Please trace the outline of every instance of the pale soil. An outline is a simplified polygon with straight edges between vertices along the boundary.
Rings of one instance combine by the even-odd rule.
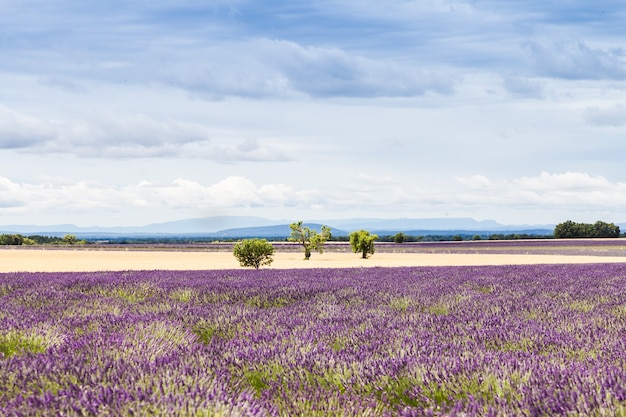
[[[0,272],[37,272],[146,270],[194,270],[217,269],[236,269],[241,268],[232,253],[224,252],[120,251],[74,250],[48,250],[42,249],[30,250],[0,249]],[[274,256],[274,262],[267,268],[276,269],[305,268],[347,268],[370,267],[427,266],[492,265],[526,264],[597,263],[626,263],[626,257],[593,256],[476,254],[377,253],[366,259],[361,259],[359,254],[347,253],[335,253],[313,254],[309,261],[304,261],[302,253],[277,252]]]

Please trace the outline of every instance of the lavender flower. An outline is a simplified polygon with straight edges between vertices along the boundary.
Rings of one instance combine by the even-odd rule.
[[[624,415],[626,409],[626,264],[599,264],[595,265],[541,265],[521,266],[199,271],[140,271],[85,273],[0,274],[0,414],[8,416],[151,415],[294,416],[593,415]]]

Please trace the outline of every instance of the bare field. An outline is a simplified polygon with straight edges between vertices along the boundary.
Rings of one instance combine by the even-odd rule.
[[[146,270],[185,270],[236,269],[241,268],[231,252],[191,251],[139,251],[109,250],[105,251],[80,249],[70,250],[56,249],[52,250],[40,249],[32,250],[0,249],[0,272],[50,272]],[[359,254],[328,252],[321,254],[314,253],[309,261],[304,261],[302,253],[290,252],[276,252],[272,266],[264,268],[279,269],[306,268],[348,268],[371,267],[428,266],[450,266],[536,264],[626,263],[626,257],[616,256],[521,254],[476,254],[446,253],[377,253],[366,259],[361,259]]]

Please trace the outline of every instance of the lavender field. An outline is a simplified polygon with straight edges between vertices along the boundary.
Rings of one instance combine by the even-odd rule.
[[[0,273],[0,415],[7,416],[153,415],[158,416],[388,416],[455,415],[474,416],[626,415],[626,264],[593,264],[480,267],[438,267],[274,270],[156,271],[81,273]]]

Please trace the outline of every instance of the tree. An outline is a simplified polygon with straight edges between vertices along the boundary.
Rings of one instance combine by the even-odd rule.
[[[293,242],[297,242],[303,246],[305,254],[305,260],[309,260],[312,250],[315,250],[322,254],[324,249],[324,245],[327,240],[331,238],[331,233],[330,228],[326,226],[322,226],[321,233],[304,226],[302,221],[290,224],[291,234],[288,240]]]
[[[612,223],[606,223],[602,221],[597,221],[593,226],[594,232],[594,236],[601,238],[618,238],[620,235],[620,227]]]
[[[72,234],[66,234],[63,238],[61,242],[62,244],[75,245],[81,245],[87,243],[83,240],[78,240],[76,236]]]
[[[22,245],[24,240],[24,237],[20,234],[3,234],[1,235],[0,236],[0,245]]]
[[[354,253],[361,252],[364,259],[368,257],[368,254],[374,254],[375,250],[374,245],[374,241],[379,237],[375,234],[370,234],[370,232],[365,230],[353,231],[349,236],[350,240],[350,244]]]
[[[593,224],[578,223],[569,220],[556,225],[553,233],[555,238],[618,238],[620,235],[620,228],[612,223],[606,223],[602,221],[598,221]]]
[[[578,237],[578,228],[576,223],[570,220],[564,222],[556,225],[553,233],[555,238],[571,238]]]
[[[393,239],[394,243],[398,243],[399,244],[404,243],[405,239],[406,241],[406,236],[403,232],[399,232],[394,235],[393,234]]]
[[[272,256],[274,253],[274,247],[266,239],[244,239],[244,240],[235,244],[233,250],[233,254],[237,259],[242,267],[247,267],[251,266],[258,270],[260,266],[269,265],[273,262]]]

